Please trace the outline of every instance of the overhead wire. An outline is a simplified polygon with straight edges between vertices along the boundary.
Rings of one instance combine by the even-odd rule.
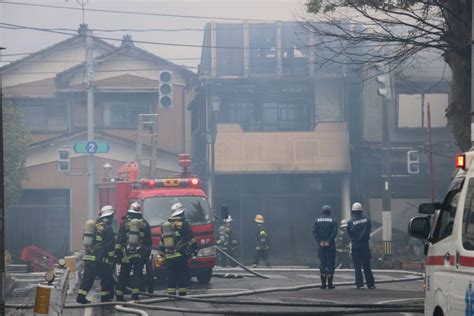
[[[171,14],[151,12],[129,11],[121,10],[103,9],[81,8],[63,6],[42,4],[25,3],[21,2],[9,1],[3,1],[2,4],[15,5],[49,8],[58,9],[78,11],[83,11],[107,13],[120,14],[136,15],[145,16],[155,16],[175,18],[200,19],[212,20],[235,21],[241,21],[264,22],[277,22],[282,20],[259,19],[251,18],[243,18],[225,17],[207,16],[193,15]]]

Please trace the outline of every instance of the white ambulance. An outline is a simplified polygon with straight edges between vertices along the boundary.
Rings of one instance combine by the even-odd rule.
[[[419,205],[419,213],[426,215],[411,219],[408,229],[410,236],[425,240],[426,267],[425,286],[425,315],[470,315],[474,315],[474,188],[474,151],[456,156],[456,169],[452,181],[442,203],[429,203]]]

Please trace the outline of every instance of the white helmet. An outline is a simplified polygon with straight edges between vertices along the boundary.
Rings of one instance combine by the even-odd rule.
[[[352,206],[351,210],[354,211],[356,211],[361,212],[363,209],[361,203],[357,202],[355,202]]]
[[[102,207],[99,213],[99,217],[102,218],[113,215],[115,212],[115,211],[111,205],[106,205]]]
[[[136,201],[129,206],[128,213],[142,214],[141,213],[141,206],[140,202]]]
[[[171,220],[176,219],[180,219],[184,213],[185,210],[183,204],[179,202],[177,202],[171,206],[171,214],[169,218]]]
[[[340,227],[343,228],[347,227],[347,220],[346,219],[342,219],[340,223]]]
[[[231,215],[228,215],[228,217],[222,221],[225,223],[229,223],[232,222],[232,218]]]

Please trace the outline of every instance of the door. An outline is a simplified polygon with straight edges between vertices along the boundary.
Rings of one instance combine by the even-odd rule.
[[[11,252],[17,258],[25,246],[34,245],[42,249],[50,252],[57,257],[59,257],[69,254],[70,228],[70,206],[69,189],[25,189],[19,203],[8,208],[5,215],[5,248]]]

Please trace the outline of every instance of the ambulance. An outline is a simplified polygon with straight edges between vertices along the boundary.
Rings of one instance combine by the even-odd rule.
[[[425,241],[426,264],[425,269],[425,315],[439,316],[444,315],[474,315],[474,291],[473,287],[474,279],[474,152],[468,152],[456,156],[456,169],[453,175],[452,181],[444,198],[441,203],[427,203],[419,205],[419,213],[425,215],[412,218],[409,223],[408,231],[411,236]]]

